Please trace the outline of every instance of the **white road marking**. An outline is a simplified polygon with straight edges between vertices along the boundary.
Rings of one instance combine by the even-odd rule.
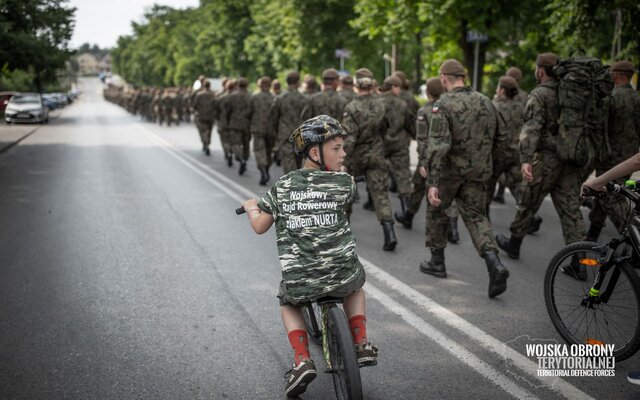
[[[374,264],[360,257],[369,275],[373,275],[378,280],[399,294],[436,317],[448,326],[456,329],[489,351],[501,357],[506,357],[512,360],[513,364],[537,380],[539,378],[533,373],[538,367],[535,363],[482,330],[386,272]],[[367,283],[367,293],[388,309],[402,317],[409,324],[442,347],[475,371],[484,376],[513,396],[520,399],[532,399],[536,397],[516,384],[504,374],[494,369],[457,343],[449,339],[439,331],[418,316],[396,302],[373,285]],[[178,149],[172,144],[145,127],[141,126],[149,135],[150,140],[182,164],[238,202],[239,207],[247,198],[258,198],[259,196],[188,154]],[[591,396],[562,379],[558,379],[550,389],[568,399],[594,400]]]

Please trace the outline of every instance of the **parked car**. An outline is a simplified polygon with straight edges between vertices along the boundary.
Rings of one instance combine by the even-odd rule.
[[[18,94],[18,92],[10,91],[2,91],[4,92],[0,92],[0,113],[3,113],[10,99],[16,94]]]
[[[43,123],[48,122],[49,116],[49,111],[47,106],[43,103],[42,96],[38,93],[18,93],[11,98],[8,103],[5,110],[5,119],[7,123],[20,122],[38,122]]]
[[[58,108],[62,106],[55,100],[55,99],[48,95],[44,94],[42,96],[43,102],[49,109],[50,111]]]

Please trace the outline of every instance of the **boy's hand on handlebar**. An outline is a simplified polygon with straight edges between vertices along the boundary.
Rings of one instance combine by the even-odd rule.
[[[257,200],[252,198],[246,201],[242,204],[242,207],[246,210],[244,211],[249,211],[247,210],[258,208],[258,202]]]

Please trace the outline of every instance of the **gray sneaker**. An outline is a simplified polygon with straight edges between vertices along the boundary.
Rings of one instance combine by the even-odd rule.
[[[355,348],[359,366],[361,367],[368,366],[373,366],[377,365],[377,361],[378,349],[369,342],[365,344],[356,345]]]
[[[285,391],[285,395],[291,397],[297,396],[305,392],[308,384],[317,376],[317,372],[313,360],[302,360],[296,367],[295,363],[291,369],[285,374],[285,378],[287,379]]]

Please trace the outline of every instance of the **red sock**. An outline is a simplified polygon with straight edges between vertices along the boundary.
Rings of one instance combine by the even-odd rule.
[[[366,327],[366,317],[363,315],[357,315],[350,318],[349,323],[355,344],[367,344]]]
[[[294,361],[297,366],[302,360],[306,359],[310,359],[308,340],[307,331],[299,329],[288,332],[288,337],[291,345],[294,351]]]

